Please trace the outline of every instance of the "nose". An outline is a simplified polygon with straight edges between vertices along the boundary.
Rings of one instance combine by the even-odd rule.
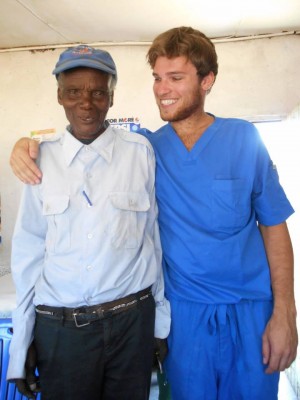
[[[156,81],[155,80],[154,85],[153,90],[154,88],[154,93],[158,96],[162,96],[167,94],[170,93],[171,89],[169,84],[167,80],[161,79],[162,80]]]
[[[82,93],[80,101],[80,106],[86,109],[87,109],[91,108],[92,104],[92,96],[90,92],[84,90]]]

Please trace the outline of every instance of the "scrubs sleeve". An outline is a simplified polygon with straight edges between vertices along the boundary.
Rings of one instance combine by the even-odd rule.
[[[294,211],[280,183],[276,165],[273,163],[265,146],[256,128],[253,135],[253,145],[257,148],[254,152],[255,156],[255,160],[254,164],[255,168],[254,175],[254,181],[252,197],[252,204],[256,214],[256,218],[259,223],[266,226],[270,226],[279,224],[285,221]]]

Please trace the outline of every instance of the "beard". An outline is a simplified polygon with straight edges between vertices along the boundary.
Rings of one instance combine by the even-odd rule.
[[[187,107],[183,107],[180,109],[176,110],[173,112],[164,111],[159,106],[160,116],[163,121],[170,122],[177,122],[182,121],[189,118],[199,110],[199,105],[195,103]]]
[[[159,101],[157,102],[158,104],[161,120],[169,122],[179,122],[184,120],[196,114],[198,114],[199,110],[203,110],[203,100],[199,93],[198,89],[194,90],[186,101],[173,111],[170,109],[166,109],[160,105]]]

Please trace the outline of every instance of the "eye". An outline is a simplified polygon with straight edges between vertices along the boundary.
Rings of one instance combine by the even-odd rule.
[[[77,89],[68,89],[67,92],[68,97],[72,98],[76,98],[80,97],[81,93],[81,91]]]
[[[94,98],[100,98],[104,97],[108,95],[108,91],[102,90],[96,90],[92,92],[93,99]]]
[[[172,76],[172,80],[174,81],[178,81],[182,80],[182,76]]]
[[[154,82],[160,82],[161,80],[161,78],[155,75],[152,77],[154,78]]]

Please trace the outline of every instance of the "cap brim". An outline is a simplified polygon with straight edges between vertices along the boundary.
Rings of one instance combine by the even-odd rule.
[[[54,75],[58,75],[60,73],[70,69],[81,67],[91,68],[96,69],[109,74],[116,75],[116,70],[110,65],[89,59],[87,59],[81,58],[83,59],[72,60],[68,60],[62,63],[57,67],[53,70],[52,74]]]

